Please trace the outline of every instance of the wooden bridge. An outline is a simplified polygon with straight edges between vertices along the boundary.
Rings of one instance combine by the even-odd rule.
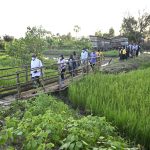
[[[83,65],[80,61],[80,60],[75,62],[79,64],[79,66],[74,70],[68,70],[68,65],[66,62],[66,66],[65,79],[64,84],[62,84],[61,79],[61,73],[59,68],[60,64],[50,64],[52,65],[46,64],[44,67],[40,68],[43,73],[44,71],[44,75],[41,76],[40,80],[43,85],[42,87],[37,88],[33,88],[33,82],[31,79],[30,71],[31,71],[30,67],[28,66],[27,65],[21,68],[19,67],[10,68],[2,69],[0,71],[1,71],[14,69],[19,70],[14,73],[5,75],[4,76],[0,76],[0,84],[2,80],[5,84],[5,80],[8,84],[0,85],[0,105],[9,105],[12,101],[20,99],[27,99],[35,96],[42,92],[43,93],[50,93],[63,90],[68,87],[68,86],[72,81],[80,79],[84,76],[96,70],[100,70],[102,66],[107,64],[110,63],[111,59],[102,60],[99,58],[97,58],[97,61],[95,65],[93,70],[90,65],[89,60],[86,60],[86,63]],[[74,72],[77,74],[73,75],[73,73]],[[53,69],[53,72],[51,72],[51,69]]]

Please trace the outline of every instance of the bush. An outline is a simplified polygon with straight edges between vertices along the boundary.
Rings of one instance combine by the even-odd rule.
[[[115,131],[114,132],[115,128],[110,125],[105,119],[104,117],[96,117],[91,116],[83,117],[80,116],[76,113],[68,108],[68,106],[61,102],[56,101],[56,99],[50,96],[45,95],[41,95],[34,100],[26,102],[22,102],[18,105],[14,104],[12,108],[18,111],[13,111],[7,110],[10,114],[10,115],[4,111],[0,114],[5,115],[5,124],[2,128],[0,132],[0,149],[23,149],[30,150],[34,149],[41,150],[55,149],[66,150],[75,150],[73,149],[81,150],[86,149],[84,150],[89,150],[93,149],[98,150],[105,148],[110,149],[123,149],[127,147],[126,143],[123,139],[119,137]]]

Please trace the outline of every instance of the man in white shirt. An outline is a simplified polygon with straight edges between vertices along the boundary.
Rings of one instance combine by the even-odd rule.
[[[82,49],[81,56],[81,63],[83,63],[84,64],[88,58],[88,52],[84,49]]]
[[[86,72],[88,68],[88,66],[86,66],[88,63],[88,51],[87,53],[86,49],[82,49],[81,56],[81,62],[83,66],[83,72]]]
[[[34,82],[34,87],[40,86],[41,84],[40,80],[39,79],[42,75],[42,69],[41,69],[43,66],[41,60],[38,59],[35,54],[32,54],[31,67],[31,75],[32,79]]]

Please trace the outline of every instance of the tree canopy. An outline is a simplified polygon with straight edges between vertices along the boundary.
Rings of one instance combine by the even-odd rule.
[[[105,38],[111,38],[115,36],[115,32],[113,28],[112,27],[110,28],[108,33],[102,33],[101,30],[95,32],[95,36],[97,36]]]
[[[141,38],[145,38],[147,35],[150,29],[150,14],[146,12],[145,11],[142,15],[139,11],[139,15],[137,19],[136,19],[132,16],[125,17],[123,18],[123,22],[121,26],[121,31],[122,35],[123,35],[127,37],[128,37],[129,41],[138,42],[142,41],[141,40]]]

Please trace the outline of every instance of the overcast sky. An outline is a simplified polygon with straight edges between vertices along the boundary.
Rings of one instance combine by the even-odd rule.
[[[79,35],[94,35],[95,31],[100,30],[103,32],[108,32],[109,28],[113,26],[117,35],[119,32],[123,17],[126,16],[128,12],[133,16],[137,17],[139,10],[143,11],[143,9],[150,13],[150,0],[0,0],[0,37],[6,34],[18,37],[24,36],[25,31],[27,26],[38,26],[42,25],[43,28],[50,31],[55,34],[57,33],[64,34],[71,32],[73,33],[73,29],[74,25],[79,25],[81,28]]]

